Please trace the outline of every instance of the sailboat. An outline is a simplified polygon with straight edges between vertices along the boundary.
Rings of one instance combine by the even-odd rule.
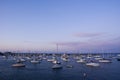
[[[96,67],[101,65],[99,63],[91,62],[90,63],[86,63],[87,66],[91,66]]]
[[[17,64],[13,64],[12,67],[25,67],[25,64],[21,63],[15,63]]]
[[[82,58],[78,60],[75,62],[81,63],[85,63],[86,62],[84,58],[83,60]]]
[[[62,67],[62,65],[58,63],[60,62],[54,59],[53,63],[54,63],[56,64],[52,66],[52,69],[61,69]],[[58,43],[57,45],[57,54],[58,52]]]
[[[36,64],[40,62],[41,61],[39,61],[35,59],[31,60],[31,63]]]
[[[12,67],[25,67],[25,63],[24,65],[20,60],[18,62],[12,65]]]
[[[61,69],[62,67],[62,65],[58,64],[56,64],[52,66],[52,69]]]
[[[97,61],[101,62],[99,63],[111,63],[112,61],[108,59],[102,59]]]

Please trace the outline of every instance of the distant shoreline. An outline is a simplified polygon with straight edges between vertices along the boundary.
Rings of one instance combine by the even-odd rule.
[[[5,56],[10,55],[54,55],[52,54],[59,55],[65,54],[72,55],[89,55],[87,54],[92,55],[108,55],[106,54],[111,55],[116,54],[120,54],[120,53],[112,53],[114,52],[110,53],[19,53],[7,52],[3,52],[5,53],[0,52],[0,55],[7,55]]]

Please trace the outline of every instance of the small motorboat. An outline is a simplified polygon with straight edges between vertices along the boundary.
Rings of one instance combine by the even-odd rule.
[[[61,69],[62,67],[62,65],[58,64],[56,64],[52,66],[52,69]]]
[[[73,66],[71,65],[66,65],[67,68],[73,68]]]
[[[51,63],[57,64],[61,64],[61,62],[57,60],[55,60]]]

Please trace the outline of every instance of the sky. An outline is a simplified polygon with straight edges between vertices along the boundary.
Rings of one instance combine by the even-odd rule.
[[[73,53],[80,52],[94,52],[98,53],[107,52],[113,52],[115,53],[120,52],[120,4],[120,0],[0,0],[0,51],[29,52],[57,52],[56,48],[58,44],[58,52],[75,52]]]

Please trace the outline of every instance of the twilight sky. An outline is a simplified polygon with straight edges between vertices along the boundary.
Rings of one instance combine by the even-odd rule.
[[[38,52],[56,52],[56,44],[58,44],[59,52],[120,52],[120,0],[0,0],[0,51],[18,51],[25,52],[29,51]]]

